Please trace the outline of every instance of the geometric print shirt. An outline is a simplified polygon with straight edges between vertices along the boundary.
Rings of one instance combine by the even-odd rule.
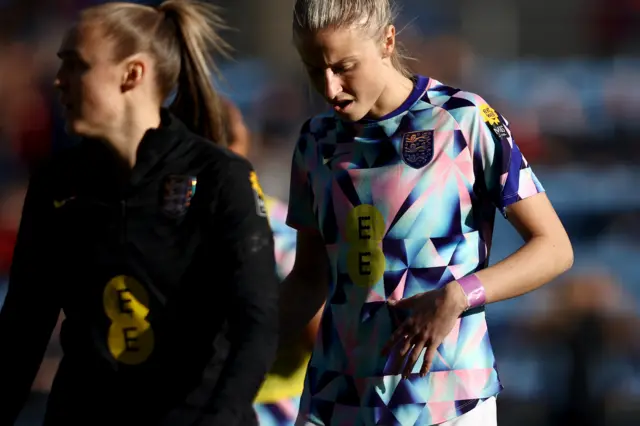
[[[317,341],[307,371],[299,419],[318,425],[393,425],[406,426],[439,424],[468,412],[480,402],[499,393],[501,389],[483,307],[465,312],[437,350],[431,370],[424,378],[418,374],[423,362],[422,353],[408,379],[401,379],[392,357],[381,356],[381,350],[402,320],[386,303],[438,288],[487,267],[496,209],[506,216],[506,206],[544,191],[516,144],[507,121],[478,95],[450,87],[430,78],[416,76],[413,93],[397,110],[377,120],[345,121],[332,112],[316,116],[304,123],[293,157],[287,224],[300,231],[319,233],[323,238],[331,268],[330,288]]]

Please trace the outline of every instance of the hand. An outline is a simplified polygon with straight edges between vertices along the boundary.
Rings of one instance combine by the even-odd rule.
[[[467,302],[464,292],[455,280],[441,289],[426,292],[398,301],[390,301],[389,303],[395,310],[407,310],[412,313],[394,332],[382,351],[384,355],[389,355],[395,346],[403,343],[399,348],[399,358],[402,362],[409,353],[403,373],[403,378],[408,378],[422,350],[426,347],[423,364],[419,374],[423,377],[429,372],[438,347],[452,330],[457,320],[467,307]]]

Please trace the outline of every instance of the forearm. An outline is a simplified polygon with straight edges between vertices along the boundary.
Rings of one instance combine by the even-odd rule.
[[[321,307],[309,322],[305,325],[291,321],[291,323],[284,321],[280,328],[281,335],[286,333],[286,337],[281,337],[276,360],[271,371],[271,373],[287,377],[294,373],[303,363],[307,362],[308,358],[314,347],[323,311],[324,305]],[[306,311],[298,314],[300,318],[308,316]],[[295,314],[290,317],[295,317]],[[310,310],[311,308],[305,308]]]
[[[215,421],[211,424],[225,424],[232,426],[239,423],[241,417],[254,399],[264,378],[274,362],[278,343],[278,281],[274,272],[275,268],[271,246],[255,255],[242,265],[234,277],[234,292],[229,301],[228,331],[226,335],[230,345],[226,360],[210,399],[207,410]],[[254,278],[261,277],[260,281]]]
[[[6,301],[0,314],[0,339],[2,346],[0,353],[0,399],[2,403],[0,407],[0,424],[13,424],[20,412],[28,397],[31,388],[40,366],[51,334],[57,320],[58,310],[52,307],[34,301],[31,307],[33,311],[26,309],[27,303],[20,303],[10,291]]]
[[[299,342],[304,332],[305,328],[318,314],[326,300],[328,290],[328,286],[323,277],[313,276],[306,276],[295,270],[280,284],[280,334],[281,346],[287,346]]]
[[[207,410],[211,415],[227,419],[239,419],[244,409],[250,405],[258,391],[264,378],[274,362],[278,342],[276,321],[268,323],[245,323],[240,327],[232,327],[229,331],[231,346],[224,366]]]
[[[324,304],[323,304],[305,328],[305,329],[302,341],[304,346],[309,350],[312,350],[315,344],[316,338],[319,330],[324,309]]]
[[[569,239],[562,237],[554,238],[546,236],[536,236],[531,238],[518,250],[502,261],[475,274],[482,284],[485,291],[486,303],[492,303],[520,296],[536,289],[547,283],[569,269],[573,262],[573,253]]]

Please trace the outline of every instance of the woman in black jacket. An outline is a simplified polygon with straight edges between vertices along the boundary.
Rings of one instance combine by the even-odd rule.
[[[61,308],[66,317],[60,334],[64,355],[49,398],[45,424],[138,425],[240,425],[256,423],[250,404],[273,360],[277,342],[277,291],[272,236],[266,216],[263,193],[250,163],[217,145],[224,142],[220,101],[210,82],[210,48],[225,49],[215,29],[221,21],[210,6],[185,0],[167,0],[157,8],[126,3],[110,3],[84,10],[77,25],[69,31],[58,54],[63,61],[56,80],[66,112],[67,129],[85,139],[80,145],[61,153],[31,177],[10,277],[10,288],[0,316],[0,425],[11,424],[22,407]],[[225,328],[231,344],[223,351],[217,349],[217,339]],[[175,88],[178,92],[169,112],[160,106]]]

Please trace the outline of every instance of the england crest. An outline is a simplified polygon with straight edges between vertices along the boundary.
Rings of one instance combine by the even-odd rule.
[[[401,156],[404,162],[412,168],[419,169],[427,165],[433,159],[434,151],[434,130],[427,130],[425,131],[418,131],[405,133],[402,137],[401,147]]]
[[[193,176],[177,175],[168,175],[164,181],[162,199],[162,209],[163,213],[170,217],[175,218],[183,216],[187,211],[191,203],[192,198],[195,194],[197,182],[197,178]]]

